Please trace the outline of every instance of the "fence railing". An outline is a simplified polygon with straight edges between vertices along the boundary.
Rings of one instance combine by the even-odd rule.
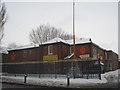
[[[57,78],[67,78],[65,77],[70,76],[70,78],[88,78],[86,79],[93,78],[97,78],[101,79],[101,70],[100,66],[101,68],[100,61],[98,60],[83,60],[81,61],[77,61],[73,62],[75,61],[63,62],[58,62],[42,63],[22,64],[15,64],[7,65],[3,65],[3,71],[4,71],[3,75],[12,76],[23,76],[27,74],[28,77],[36,77],[43,78],[41,77]],[[97,64],[95,63],[98,62]],[[5,73],[6,72],[8,73]]]
[[[25,77],[23,76],[27,75],[27,77],[31,77],[40,78],[67,78],[68,75],[66,74],[19,74],[7,73],[3,73],[2,76],[6,76],[15,77]],[[90,79],[94,78],[99,79],[99,78],[98,74],[79,74],[78,77],[75,78],[79,78]],[[72,78],[74,77],[69,77]]]

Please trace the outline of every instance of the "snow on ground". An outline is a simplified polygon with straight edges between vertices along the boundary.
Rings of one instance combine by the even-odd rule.
[[[120,81],[120,69],[117,70],[108,72],[107,71],[104,75],[103,73],[102,76],[103,77],[110,83],[111,82],[118,82],[119,79]]]
[[[74,87],[72,88],[77,87],[89,85],[93,85],[93,86],[97,84],[101,84],[114,82],[118,82],[118,71],[120,72],[120,68],[119,70],[109,72],[107,72],[101,75],[101,80],[97,79],[91,79],[75,78],[76,79],[70,78],[70,86],[68,87]],[[67,78],[49,78],[45,77],[47,78],[32,77],[27,77],[27,82],[25,83],[31,85],[35,85],[50,86],[54,86],[63,87],[67,87]],[[17,77],[13,76],[1,76],[2,80],[2,82],[5,82],[18,83],[24,84],[24,77],[22,76],[15,76]]]
[[[27,77],[27,81],[26,84],[33,85],[49,86],[66,87],[67,87],[67,79],[65,78],[56,78],[58,79],[52,78],[46,78],[32,77]],[[68,87],[74,87],[72,88],[77,87],[78,87],[82,85],[90,85],[88,84],[93,85],[104,83],[108,82],[104,79],[101,80],[97,79],[79,79],[81,78],[77,79],[79,78],[73,79],[74,78],[70,79],[70,86]],[[1,80],[4,82],[9,82],[13,83],[24,84],[24,77],[20,77],[20,76],[15,77],[11,76],[12,77],[8,76],[2,76],[3,79]]]

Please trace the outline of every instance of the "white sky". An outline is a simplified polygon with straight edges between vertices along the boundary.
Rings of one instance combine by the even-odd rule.
[[[3,45],[7,46],[8,44],[12,42],[16,42],[19,45],[29,44],[30,43],[29,38],[29,32],[33,29],[37,28],[39,25],[44,24],[49,24],[57,28],[60,28],[65,31],[71,34],[72,34],[72,2],[6,2],[7,11],[9,18],[8,16],[8,20],[5,26],[5,35],[3,41]],[[81,37],[90,38],[94,41],[93,42],[106,49],[109,49],[115,51],[117,54],[118,52],[118,3],[116,2],[77,2],[76,0],[75,7],[75,29],[76,35],[79,39]]]

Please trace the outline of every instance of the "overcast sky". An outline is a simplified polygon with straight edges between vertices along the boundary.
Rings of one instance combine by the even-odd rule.
[[[60,28],[68,33],[72,34],[72,2],[6,2],[7,11],[9,18],[8,16],[8,20],[5,26],[5,35],[3,41],[3,45],[7,46],[9,43],[14,42],[19,45],[23,45],[28,44],[30,43],[29,38],[29,32],[33,29],[37,28],[39,25],[44,24],[49,24],[57,28]],[[116,2],[76,2],[75,5],[75,27],[76,37],[80,38],[82,37],[86,38],[90,38],[94,41],[93,42],[97,44],[105,49],[109,49],[115,51],[117,54],[118,52],[118,3]]]

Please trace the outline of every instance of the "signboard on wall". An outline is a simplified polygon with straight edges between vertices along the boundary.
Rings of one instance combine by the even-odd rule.
[[[88,54],[83,54],[85,55],[80,55],[80,58],[87,58],[91,56]]]
[[[100,60],[103,60],[103,56],[100,56]]]
[[[85,47],[81,47],[80,50],[80,54],[85,54],[86,52],[87,51]]]
[[[16,58],[16,53],[14,51],[10,56],[12,61],[14,61]]]
[[[58,55],[46,55],[48,56],[43,56],[43,61],[53,61],[58,60]]]

